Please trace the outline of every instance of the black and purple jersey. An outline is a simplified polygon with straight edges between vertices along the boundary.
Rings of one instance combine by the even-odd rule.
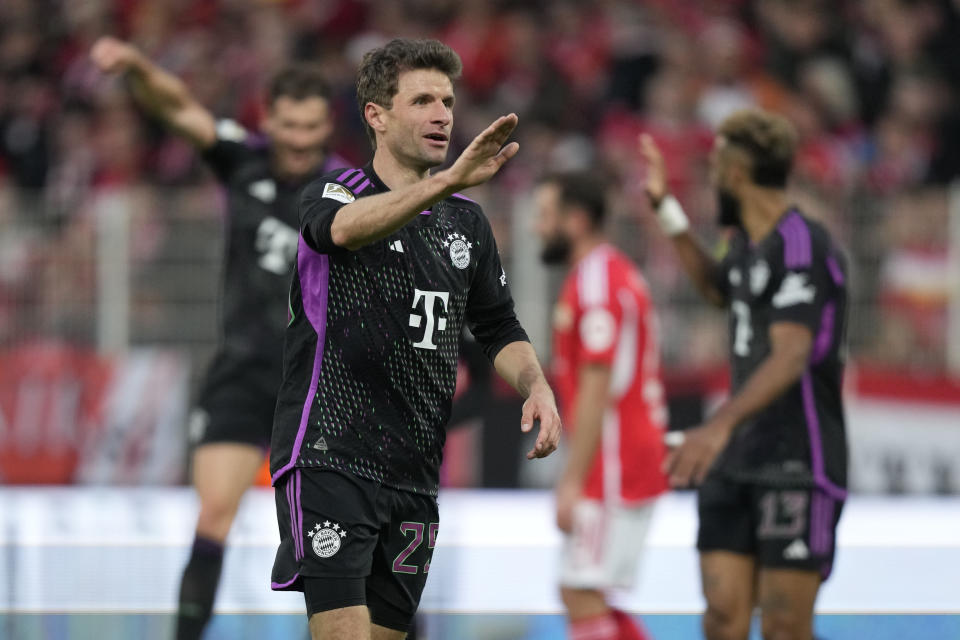
[[[296,256],[298,233],[298,197],[303,186],[317,175],[345,166],[343,161],[331,155],[316,174],[296,183],[287,182],[276,176],[271,167],[269,146],[266,140],[252,135],[232,120],[217,121],[215,143],[203,151],[203,159],[209,165],[224,189],[227,233],[225,238],[223,287],[220,312],[222,325],[219,349],[208,376],[208,387],[238,368],[244,368],[246,378],[254,378],[259,388],[275,393],[281,376],[283,334],[286,324],[287,294]]]
[[[389,190],[369,166],[334,172],[310,184],[302,194],[300,210],[301,233],[289,301],[290,317],[284,343],[284,371],[275,417],[271,447],[271,471],[274,482],[294,467],[334,469],[403,490],[436,495],[444,438],[455,386],[459,339],[465,322],[491,361],[507,343],[528,340],[514,313],[514,305],[490,226],[478,203],[458,195],[442,200],[389,236],[351,252],[332,243],[329,230],[338,209],[353,201]]]
[[[824,227],[792,209],[781,218],[775,230],[754,246],[742,230],[734,236],[728,253],[720,265],[718,287],[724,293],[730,310],[730,345],[732,368],[732,393],[736,393],[770,353],[769,329],[775,322],[796,322],[808,328],[814,337],[812,353],[803,376],[769,406],[736,428],[715,469],[739,479],[776,484],[814,484],[839,500],[845,493],[847,469],[847,449],[842,393],[845,327],[847,312],[847,279],[845,258]]]

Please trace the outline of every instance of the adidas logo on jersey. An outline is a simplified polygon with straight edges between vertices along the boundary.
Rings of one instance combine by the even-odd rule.
[[[314,449],[322,451],[328,451],[328,446],[326,442],[324,437],[320,437],[314,444]]]
[[[400,253],[404,253],[403,245],[400,240],[396,240],[389,245],[391,251],[399,252]]]
[[[807,274],[791,272],[785,275],[779,290],[773,297],[772,302],[773,306],[777,308],[782,308],[801,303],[809,303],[813,302],[815,296],[816,290],[814,286],[807,282]]]
[[[802,539],[798,538],[784,549],[783,556],[785,559],[794,560],[803,560],[809,558],[810,554],[807,546]]]

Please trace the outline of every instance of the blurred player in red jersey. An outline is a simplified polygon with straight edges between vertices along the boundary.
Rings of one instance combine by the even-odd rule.
[[[666,411],[661,380],[656,318],[646,285],[636,265],[610,244],[603,231],[606,208],[602,181],[586,173],[553,175],[543,181],[536,192],[537,232],[542,241],[542,260],[548,264],[563,264],[570,267],[554,316],[554,372],[562,403],[564,420],[571,432],[566,466],[557,486],[557,524],[565,535],[561,573],[561,591],[574,640],[636,640],[648,637],[627,614],[608,606],[605,590],[631,587],[654,506],[654,499],[668,487],[661,468],[666,451],[662,439],[666,424]]]

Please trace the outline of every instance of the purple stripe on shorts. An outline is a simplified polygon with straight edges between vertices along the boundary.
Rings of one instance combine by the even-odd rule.
[[[327,305],[329,277],[329,256],[314,251],[307,245],[301,235],[298,241],[298,272],[304,311],[318,337],[308,392],[305,399],[297,434],[288,463],[274,473],[271,479],[274,485],[278,479],[295,466],[306,432],[311,408],[315,401],[323,359],[327,316]]]
[[[840,286],[844,284],[845,280],[843,272],[836,259],[833,255],[829,255],[826,259],[827,266],[835,285]]]
[[[361,170],[352,168],[343,172],[338,176],[337,181],[342,183],[346,178]]]
[[[836,306],[834,302],[829,302],[824,307],[821,319],[819,330],[815,340],[811,359],[814,364],[821,362],[827,355],[833,343],[833,338],[836,310]]]
[[[371,183],[369,179],[365,179],[355,190],[354,192],[357,196],[362,192],[368,187],[369,187]]]
[[[298,468],[294,473],[295,486],[294,493],[296,508],[296,516],[295,521],[297,526],[296,533],[296,538],[299,548],[299,558],[303,560],[304,554],[303,523],[303,515],[301,501],[301,473]]]
[[[819,421],[815,403],[812,376],[808,369],[802,378],[801,387],[811,453],[811,461],[814,483],[830,497],[840,500],[846,499],[847,491],[836,486],[826,477]]]
[[[300,560],[299,551],[297,540],[297,529],[295,517],[295,502],[293,498],[293,476],[285,484],[285,491],[289,509],[289,514],[291,533],[294,543],[294,555],[296,560]]]
[[[356,184],[365,177],[365,173],[361,170],[357,175],[350,178],[351,179],[345,185],[352,188]]]
[[[298,571],[289,581],[285,583],[281,583],[271,582],[271,590],[280,590],[285,589],[290,586],[300,578]]]

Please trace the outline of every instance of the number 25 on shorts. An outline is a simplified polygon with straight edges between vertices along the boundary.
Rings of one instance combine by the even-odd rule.
[[[423,542],[424,538],[424,528],[428,529],[428,559],[423,568],[424,574],[428,573],[430,564],[429,558],[436,543],[436,539],[439,523],[435,523],[403,522],[400,526],[400,533],[406,537],[413,535],[412,538],[406,547],[395,558],[392,568],[395,573],[412,574],[418,574],[418,566],[406,563],[407,559],[416,552]]]

